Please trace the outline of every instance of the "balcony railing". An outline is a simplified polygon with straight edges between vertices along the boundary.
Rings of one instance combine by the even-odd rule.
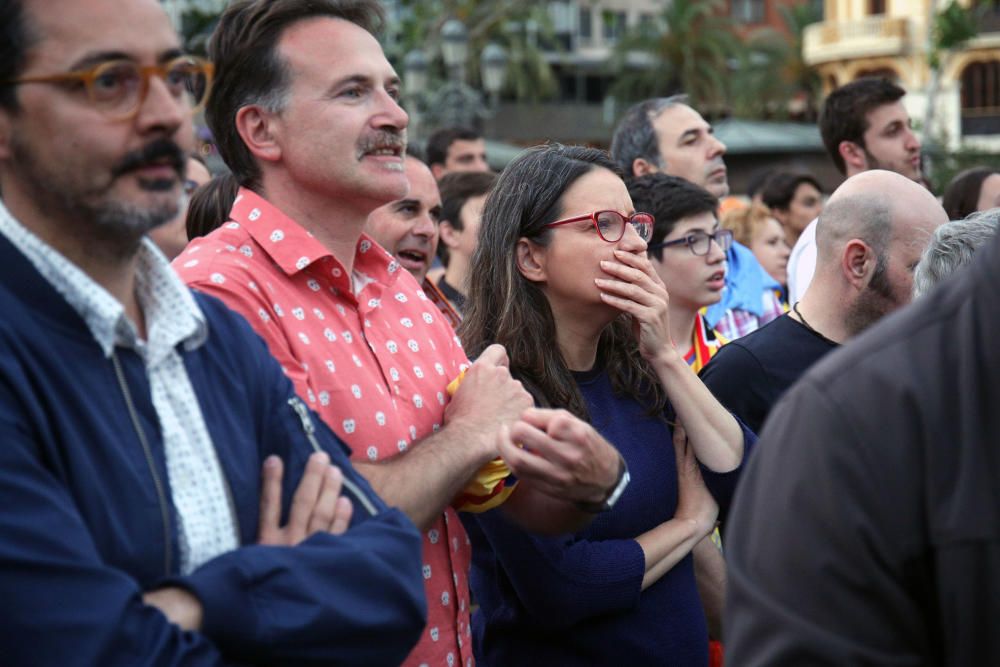
[[[907,18],[895,17],[873,16],[861,20],[844,22],[824,22],[811,25],[805,29],[803,51],[803,56],[807,63],[812,65],[849,58],[900,55],[909,47],[911,40],[911,24]]]

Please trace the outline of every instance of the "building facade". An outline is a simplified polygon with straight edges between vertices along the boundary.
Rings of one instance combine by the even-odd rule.
[[[925,118],[932,75],[928,62],[931,17],[947,4],[941,0],[826,0],[823,22],[807,27],[804,41],[804,60],[820,70],[826,92],[864,75],[884,75],[897,81],[909,91],[904,101],[912,117],[918,121]],[[961,5],[979,12],[979,34],[963,48],[943,59],[939,90],[936,97],[934,126],[937,139],[951,150],[964,146],[985,151],[1000,152],[1000,0],[959,0]]]

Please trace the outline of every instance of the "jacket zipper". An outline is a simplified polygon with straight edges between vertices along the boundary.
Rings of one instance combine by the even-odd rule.
[[[133,426],[142,446],[149,469],[151,473],[158,498],[161,511],[164,535],[164,570],[166,576],[170,576],[172,563],[171,550],[171,534],[169,510],[163,485],[154,463],[153,456],[133,402],[121,365],[116,353],[113,350],[111,356],[116,374]]]
[[[323,452],[315,436],[315,427],[310,416],[308,408],[298,396],[293,396],[287,401],[299,418],[303,430],[313,449],[317,452]],[[372,517],[378,514],[378,510],[366,495],[348,476],[346,471],[342,476],[344,486],[357,500]]]

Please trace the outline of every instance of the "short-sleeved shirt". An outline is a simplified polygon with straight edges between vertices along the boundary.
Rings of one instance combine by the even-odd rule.
[[[366,234],[359,239],[352,274],[309,232],[251,190],[240,189],[227,223],[206,237],[193,242],[172,264],[189,285],[219,298],[245,317],[265,340],[302,397],[352,449],[354,460],[379,461],[398,454],[442,427],[448,383],[469,363],[453,330],[410,274]],[[428,624],[424,635],[405,664],[450,667],[472,664],[467,575],[471,557],[469,542],[456,513],[450,508],[424,533],[424,573],[428,603]]]
[[[700,374],[702,380],[720,402],[755,432],[759,433],[772,407],[790,386],[810,367],[829,352],[837,348],[836,343],[809,329],[799,322],[786,315],[745,336],[728,344],[716,354]]]
[[[791,304],[801,300],[811,282],[815,269],[817,256],[816,233],[818,219],[814,219],[803,231],[793,247],[789,258],[787,268],[789,293],[788,300]]]

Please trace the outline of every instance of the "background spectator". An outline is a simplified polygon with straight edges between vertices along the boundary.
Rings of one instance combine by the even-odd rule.
[[[735,240],[749,248],[765,270],[781,287],[783,292],[787,285],[787,265],[790,252],[790,246],[787,241],[785,228],[774,218],[767,207],[758,204],[754,204],[748,207],[732,210],[724,214],[721,221],[723,227],[733,232]]]
[[[1000,208],[994,208],[987,211],[977,212],[959,220],[953,220],[937,228],[929,245],[923,253],[914,273],[913,284],[914,297],[927,293],[940,282],[960,268],[970,263],[977,249],[995,236],[1000,222]]]
[[[1000,170],[992,167],[977,167],[962,172],[955,176],[946,188],[943,197],[943,206],[951,221],[960,220],[974,212],[981,211],[1000,206]]]

